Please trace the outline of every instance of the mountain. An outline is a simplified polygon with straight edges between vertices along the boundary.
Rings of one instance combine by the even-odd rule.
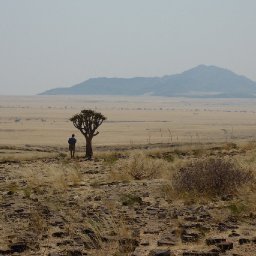
[[[218,98],[249,98],[256,97],[256,82],[253,81],[243,76],[238,75],[229,70],[213,66],[200,65],[196,67],[179,74],[161,77],[154,77],[148,78],[144,77],[126,78],[94,78],[68,88],[58,88],[49,90],[40,94],[43,95],[121,95],[125,96],[144,95],[179,97],[195,97]]]

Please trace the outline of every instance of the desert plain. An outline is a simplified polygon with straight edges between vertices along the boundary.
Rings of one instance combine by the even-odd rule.
[[[156,97],[89,96],[27,96],[22,97],[8,96],[0,96],[0,103],[0,135],[1,145],[14,145],[65,146],[67,137],[73,132],[77,134],[79,145],[83,144],[83,138],[68,119],[83,109],[92,109],[102,113],[107,117],[107,121],[100,128],[100,136],[95,137],[94,145],[119,145],[132,143],[139,144],[181,142],[224,142],[233,140],[240,141],[254,139],[256,135],[256,118],[255,99],[188,99],[184,98]]]
[[[157,97],[68,96],[0,96],[0,255],[15,255],[78,256],[82,255],[149,256],[173,255],[180,256],[256,255],[255,169],[256,165],[256,99],[196,99]],[[108,119],[99,128],[100,134],[93,139],[94,153],[93,161],[84,161],[84,138],[68,119],[83,109],[92,109],[105,115]],[[189,183],[187,187],[180,183],[181,170],[195,170],[199,179],[200,173],[210,161],[210,171],[221,171],[209,187],[203,185],[200,191]],[[67,139],[74,132],[78,141],[76,158],[71,160],[68,152]],[[194,177],[186,176],[188,181],[199,182]],[[228,186],[220,194],[218,188],[224,185]],[[210,181],[207,178],[197,185]]]

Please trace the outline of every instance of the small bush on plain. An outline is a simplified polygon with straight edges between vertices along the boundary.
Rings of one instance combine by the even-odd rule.
[[[237,192],[240,187],[248,183],[254,179],[252,173],[240,167],[232,161],[227,159],[217,158],[205,158],[207,159],[196,160],[188,163],[184,166],[174,175],[173,180],[173,188],[177,191],[185,193],[193,193],[212,196],[221,196],[227,194],[232,194]]]

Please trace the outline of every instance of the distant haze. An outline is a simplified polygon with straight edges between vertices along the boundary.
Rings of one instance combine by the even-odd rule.
[[[149,95],[156,96],[179,97],[194,97],[199,98],[203,97],[212,98],[256,98],[256,82],[253,81],[243,76],[238,75],[229,70],[213,66],[200,65],[189,70],[185,71],[180,74],[175,74],[162,77],[156,77],[114,78],[98,78],[90,79],[79,84],[66,88],[55,88],[42,93],[42,95],[117,95],[130,96]]]
[[[57,87],[67,87],[95,77],[158,77],[178,73],[200,64],[214,65],[230,69],[238,74],[243,74],[256,82],[256,35],[255,31],[256,17],[255,13],[256,7],[256,0],[192,0],[131,0],[127,1],[113,0],[37,0],[0,0],[0,94],[36,94]]]

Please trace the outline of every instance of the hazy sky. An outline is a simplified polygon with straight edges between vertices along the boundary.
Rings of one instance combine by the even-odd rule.
[[[211,64],[230,69],[237,73],[245,75],[256,81],[256,0],[250,0],[0,0],[0,94],[35,94],[51,88],[70,86],[93,77],[103,76],[110,77],[155,76],[178,73],[200,64]]]

